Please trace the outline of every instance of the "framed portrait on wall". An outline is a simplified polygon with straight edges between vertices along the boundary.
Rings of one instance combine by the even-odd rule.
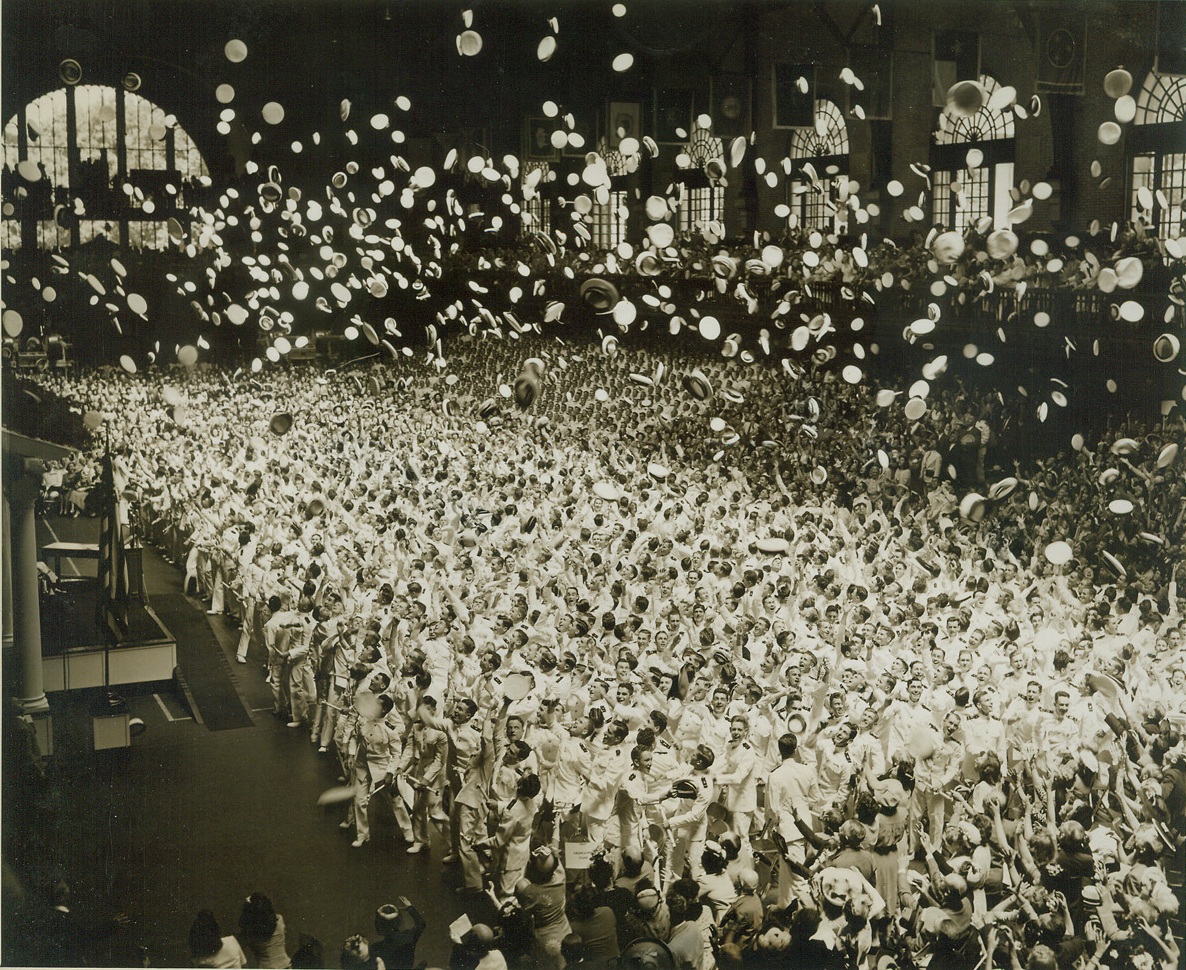
[[[654,138],[657,143],[685,143],[691,132],[694,98],[694,91],[690,88],[662,88],[655,91],[653,104],[654,112]],[[682,136],[678,133],[677,128],[685,132]]]
[[[556,127],[556,120],[547,118],[541,115],[525,117],[523,136],[524,143],[523,158],[540,161],[553,161],[559,159],[559,151],[552,146],[551,136]]]
[[[712,76],[711,80],[709,113],[713,122],[713,131],[718,137],[727,138],[749,135],[752,127],[751,114],[751,80],[748,75],[731,73]]]
[[[641,139],[641,105],[637,102],[610,102],[607,123],[607,141],[610,149],[617,149],[623,137],[632,137],[636,139]]]

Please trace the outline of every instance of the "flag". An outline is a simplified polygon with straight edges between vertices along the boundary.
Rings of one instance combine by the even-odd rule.
[[[775,64],[774,69],[774,128],[813,127],[815,120],[816,75],[814,63],[793,63],[789,64]]]
[[[100,484],[99,545],[96,612],[98,627],[116,644],[128,630],[128,578],[120,510],[120,505],[123,489],[120,485],[120,477],[111,455],[108,451],[103,458]]]
[[[1186,75],[1186,3],[1163,3],[1157,5],[1158,22],[1155,69],[1161,74]]]
[[[932,67],[933,107],[945,107],[947,91],[957,82],[963,80],[978,81],[980,72],[980,45],[979,34],[975,32],[952,30],[935,30],[933,34],[933,56]]]
[[[1040,93],[1060,93],[1082,95],[1084,90],[1086,29],[1086,13],[1069,4],[1063,4],[1055,9],[1045,9],[1040,12],[1038,28],[1038,60],[1036,90]]]

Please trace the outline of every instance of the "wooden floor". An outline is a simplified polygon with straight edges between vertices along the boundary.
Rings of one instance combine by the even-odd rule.
[[[272,713],[261,653],[252,653],[246,666],[232,661],[239,628],[220,617],[209,618],[221,648],[230,659],[235,684],[255,726],[212,732],[188,718],[182,700],[168,687],[128,689],[124,694],[133,715],[143,719],[148,729],[128,749],[93,752],[90,711],[96,692],[51,695],[56,751],[47,764],[47,779],[31,808],[14,785],[4,784],[3,859],[24,890],[26,907],[38,899],[38,889],[50,876],[64,875],[73,883],[77,909],[98,917],[125,911],[133,921],[119,943],[146,947],[153,966],[185,966],[187,929],[198,909],[212,908],[226,933],[234,931],[242,901],[252,891],[266,892],[286,919],[291,952],[302,932],[317,937],[325,947],[327,966],[335,966],[342,941],[354,932],[373,936],[374,909],[403,895],[414,902],[429,922],[417,957],[433,966],[448,965],[448,924],[466,909],[475,921],[489,917],[490,903],[483,897],[459,899],[453,891],[461,873],[439,861],[446,850],[437,841],[426,855],[409,856],[390,815],[376,819],[370,844],[352,849],[353,833],[339,830],[345,808],[318,808],[317,794],[338,782],[339,768],[332,754],[318,754],[306,729],[290,729]],[[145,550],[145,583],[149,595],[181,591],[181,573],[152,550]],[[2,960],[5,965],[21,964],[20,906],[14,903],[12,880],[7,880]],[[49,523],[62,541],[81,540],[94,525],[90,520],[54,520]],[[205,602],[190,601],[204,617]],[[107,949],[100,946],[95,959],[104,960]]]

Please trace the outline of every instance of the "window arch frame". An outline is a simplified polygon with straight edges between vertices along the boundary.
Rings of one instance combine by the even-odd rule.
[[[1134,126],[1139,127],[1186,121],[1186,77],[1179,75],[1167,75],[1150,69],[1136,99],[1136,114],[1134,118]],[[1172,113],[1174,102],[1176,102],[1176,114]],[[1151,112],[1155,113],[1155,117],[1150,117]]]
[[[696,127],[676,157],[676,180],[682,184],[684,189],[682,200],[677,212],[677,228],[682,232],[694,232],[697,225],[706,226],[714,221],[724,227],[724,187],[706,173],[706,165],[711,159],[724,159],[724,139],[712,134],[710,129]]]
[[[988,216],[996,227],[1007,225],[1007,213],[1013,205],[1008,192],[1013,186],[1016,134],[1013,112],[1008,104],[1002,109],[992,109],[986,104],[970,117],[953,115],[946,107],[936,109],[929,158],[931,170],[931,222],[962,230]],[[956,184],[969,185],[974,193],[972,207],[961,207],[961,191],[951,187]],[[1000,85],[991,75],[981,74],[978,79],[990,98]],[[970,169],[967,164],[967,155],[971,149],[978,149],[983,157],[980,165]],[[965,176],[957,184],[957,175]]]
[[[2,221],[4,248],[71,248],[104,236],[122,247],[169,248],[167,225],[169,218],[187,211],[192,202],[185,195],[210,189],[210,168],[199,145],[172,114],[143,95],[120,86],[100,84],[66,84],[24,102],[4,124],[4,164],[14,172],[20,162],[42,158],[47,150],[57,155],[51,180],[37,195],[48,192],[50,208],[46,211],[43,198],[31,204],[16,196],[16,189],[30,185],[13,174],[11,199],[6,185]],[[30,141],[40,141],[41,133],[28,125],[32,108],[39,123],[46,115],[41,105],[48,104],[48,115],[66,138],[30,152]],[[95,179],[102,173],[102,188],[96,196],[86,176],[93,171]],[[108,99],[113,110],[110,118],[102,112]],[[131,135],[140,135],[135,145],[127,144]],[[96,202],[98,211],[89,208],[85,202]],[[159,137],[152,131],[160,125]]]
[[[845,114],[835,102],[825,98],[819,98],[814,101],[813,127],[793,130],[788,153],[791,163],[791,172],[785,182],[785,201],[799,229],[838,231],[847,220],[847,208],[839,203],[837,177],[848,176],[850,145]],[[821,129],[820,118],[827,118],[827,125]]]
[[[1168,216],[1176,210],[1181,212],[1186,204],[1186,117],[1186,77],[1149,70],[1136,97],[1136,113],[1125,141],[1127,192],[1129,217],[1133,222],[1142,221],[1151,228],[1160,240],[1165,241],[1174,227]],[[1153,191],[1153,206],[1147,218],[1138,201],[1138,193],[1143,186]],[[1166,196],[1169,212],[1160,204],[1159,190]]]

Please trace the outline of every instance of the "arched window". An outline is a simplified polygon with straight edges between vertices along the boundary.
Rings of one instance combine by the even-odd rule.
[[[675,159],[678,175],[684,186],[684,199],[678,210],[678,228],[682,231],[691,231],[715,221],[721,224],[723,236],[724,187],[720,184],[718,175],[714,172],[710,173],[708,163],[715,160],[723,160],[723,142],[721,138],[715,137],[707,129],[696,127],[690,138]]]
[[[1131,219],[1153,226],[1160,240],[1180,235],[1186,191],[1186,108],[1186,77],[1149,72],[1137,97],[1134,125],[1128,140],[1129,153]]]
[[[840,230],[845,222],[848,210],[838,199],[839,188],[835,176],[843,175],[847,179],[849,147],[847,127],[843,112],[832,101],[821,99],[815,102],[814,127],[796,129],[792,136],[789,156],[792,161],[791,178],[787,184],[788,197],[787,204],[791,211],[791,226],[807,229]]]
[[[3,248],[26,246],[57,248],[81,244],[102,236],[132,247],[163,248],[170,244],[166,224],[169,216],[187,207],[186,196],[200,185],[209,185],[209,172],[198,148],[170,114],[134,92],[100,85],[77,85],[50,92],[24,106],[4,125]]]
[[[971,117],[957,115],[944,108],[939,113],[930,156],[933,190],[933,222],[961,231],[986,216],[992,217],[995,223],[1002,226],[1013,203],[1009,195],[1014,176],[1014,115],[1011,104],[999,109],[985,105]],[[991,97],[999,85],[991,76],[981,75],[979,81]]]

